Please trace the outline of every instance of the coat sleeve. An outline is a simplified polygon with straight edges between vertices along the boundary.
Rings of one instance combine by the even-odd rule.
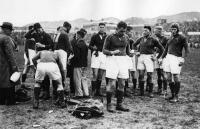
[[[14,58],[14,54],[12,44],[12,40],[8,37],[6,37],[4,41],[4,43],[5,53],[8,60],[11,71],[11,72],[15,72],[19,70],[18,69],[15,57]]]

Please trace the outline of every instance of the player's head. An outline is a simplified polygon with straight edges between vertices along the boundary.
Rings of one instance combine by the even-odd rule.
[[[124,21],[120,21],[117,25],[117,33],[119,36],[120,37],[121,37],[126,33],[127,25]]]
[[[33,26],[34,30],[38,33],[42,33],[43,32],[42,25],[41,27],[40,23],[35,23]]]
[[[151,26],[147,25],[144,26],[143,35],[144,37],[148,37],[151,33]]]
[[[82,28],[83,29],[79,29],[81,30],[77,31],[76,35],[76,39],[83,38],[84,38],[87,33],[87,31],[86,30]]]
[[[177,35],[179,32],[179,24],[177,23],[172,23],[171,26],[170,30],[171,30],[172,35]]]
[[[67,28],[66,29],[66,31],[68,34],[71,29],[71,24],[68,22],[66,20],[63,24],[63,27]]]
[[[133,33],[132,34],[133,27],[129,26],[127,26],[127,29],[126,34],[130,37],[132,37]]]
[[[15,30],[13,28],[13,24],[9,22],[2,22],[4,23],[0,26],[3,32],[7,35],[11,35],[13,30]]]
[[[154,34],[157,36],[161,36],[162,35],[163,27],[161,26],[155,26],[154,30]]]
[[[99,32],[101,33],[105,33],[106,28],[104,27],[106,26],[105,23],[101,22],[100,24],[99,22]]]

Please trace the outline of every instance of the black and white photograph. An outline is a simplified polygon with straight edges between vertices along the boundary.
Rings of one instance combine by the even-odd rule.
[[[196,0],[0,0],[1,5],[0,10],[0,129],[200,129],[200,1]]]

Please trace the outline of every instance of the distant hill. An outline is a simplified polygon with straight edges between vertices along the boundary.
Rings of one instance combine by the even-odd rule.
[[[167,19],[167,22],[175,22],[192,21],[200,21],[200,12],[184,12],[179,14],[171,15],[161,16],[153,18],[147,18],[133,17],[125,19],[122,19],[129,24],[137,25],[140,24],[155,24],[157,20],[157,19],[164,18],[162,19]],[[77,19],[70,21],[69,21],[72,25],[73,28],[76,27],[80,28],[81,27],[85,24],[89,24],[95,22],[102,22],[113,23],[115,24],[119,22],[120,20],[120,19],[112,17],[106,17],[108,18],[104,18],[97,20],[89,20],[82,18]],[[46,28],[51,29],[55,29],[63,24],[64,20],[60,20],[62,21],[48,21],[40,22],[44,29]],[[26,26],[28,26],[27,24]]]

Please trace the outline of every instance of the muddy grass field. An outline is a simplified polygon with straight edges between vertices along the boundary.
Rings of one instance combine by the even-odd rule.
[[[182,70],[181,79],[182,83],[181,85],[180,98],[180,102],[173,104],[168,102],[161,96],[156,96],[152,99],[148,97],[140,97],[136,95],[133,95],[129,98],[125,98],[124,104],[130,108],[130,112],[126,113],[122,112],[118,112],[113,114],[107,112],[105,105],[104,108],[104,116],[100,118],[96,118],[87,120],[78,119],[71,115],[68,111],[73,106],[68,106],[68,108],[63,109],[59,109],[54,106],[51,99],[48,101],[40,101],[40,109],[36,110],[32,110],[32,101],[24,103],[20,103],[14,106],[0,106],[0,129],[30,129],[34,128],[41,129],[199,129],[200,127],[200,64],[200,50],[196,49],[192,49],[190,54],[186,60],[186,62]],[[16,55],[18,64],[21,71],[23,68],[23,50],[21,49]],[[33,86],[33,80],[31,74],[27,80],[27,85]],[[88,70],[88,78],[91,79],[91,72],[92,71]],[[105,82],[101,88],[105,89]],[[157,88],[157,84],[155,84],[154,92]],[[32,95],[32,89],[29,94]],[[116,101],[116,98],[113,98],[113,101]],[[106,100],[104,97],[104,105]],[[38,125],[38,127],[34,127],[34,125]],[[129,83],[131,88],[131,83]]]

